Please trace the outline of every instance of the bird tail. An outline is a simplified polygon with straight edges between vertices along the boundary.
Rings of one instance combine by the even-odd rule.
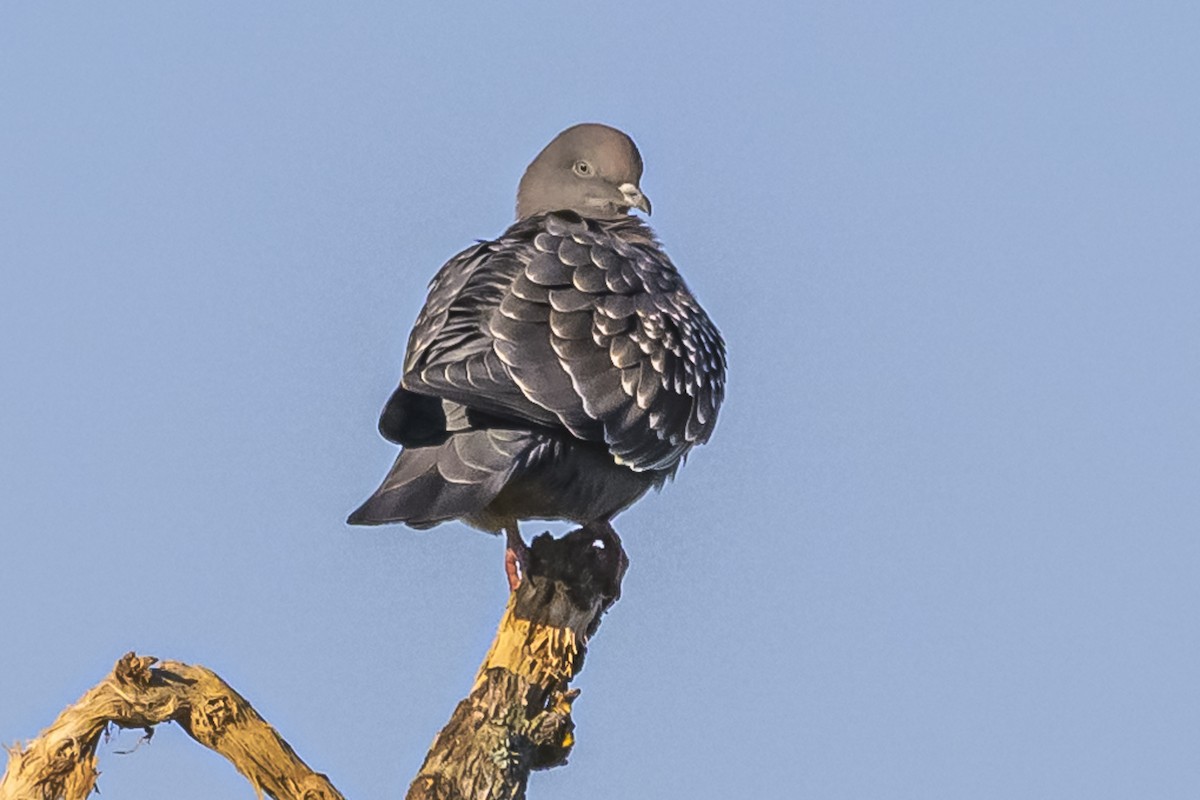
[[[407,447],[402,450],[384,481],[372,496],[348,517],[347,523],[354,525],[375,525],[400,521],[414,528],[427,528],[444,521],[477,515],[499,494],[523,456],[536,441],[530,432],[499,429],[454,432],[443,443],[421,447]]]

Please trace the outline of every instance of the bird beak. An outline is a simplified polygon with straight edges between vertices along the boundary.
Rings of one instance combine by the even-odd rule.
[[[649,216],[652,212],[652,208],[650,200],[643,194],[638,186],[632,183],[625,183],[618,187],[624,198],[626,205],[631,209],[635,208],[641,210]]]

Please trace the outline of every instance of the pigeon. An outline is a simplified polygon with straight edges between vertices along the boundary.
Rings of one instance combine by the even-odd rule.
[[[409,338],[400,383],[385,405],[378,425],[382,436],[403,448],[379,488],[347,520],[355,525],[402,523],[420,530],[455,519],[487,532],[507,534],[509,580],[514,589],[521,571],[513,566],[524,550],[518,522],[533,519],[563,520],[612,530],[611,518],[672,477],[692,448],[710,439],[724,395],[726,360],[724,340],[646,224],[631,211],[651,212],[651,203],[639,187],[644,162],[630,136],[607,125],[590,123],[572,126],[556,136],[527,167],[518,187],[515,222],[496,239],[480,242],[450,259],[430,282],[428,297]]]

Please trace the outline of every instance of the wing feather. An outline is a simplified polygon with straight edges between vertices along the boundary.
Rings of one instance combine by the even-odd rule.
[[[410,338],[402,386],[410,392],[444,398],[471,408],[532,424],[565,428],[577,437],[605,442],[614,456],[635,470],[673,470],[689,449],[710,437],[724,392],[725,354],[721,338],[647,228],[634,218],[612,221],[585,220],[564,212],[519,221],[497,240],[476,245],[448,262],[431,283],[430,295]],[[473,479],[474,460],[461,452],[453,479]]]

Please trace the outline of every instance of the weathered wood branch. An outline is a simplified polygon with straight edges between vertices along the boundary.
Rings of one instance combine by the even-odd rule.
[[[312,771],[268,723],[232,688],[207,668],[170,661],[158,662],[154,657],[138,656],[131,652],[118,661],[112,673],[66,710],[38,738],[20,747],[12,748],[6,773],[0,779],[0,800],[83,800],[94,790],[97,775],[96,750],[101,737],[109,725],[150,731],[157,724],[170,721],[179,724],[193,739],[226,757],[257,790],[280,800],[341,800],[342,796],[324,775]]]
[[[544,533],[531,544],[525,577],[511,596],[494,641],[480,669],[471,693],[458,705],[444,729],[438,734],[418,775],[408,790],[407,800],[510,800],[524,797],[530,771],[564,765],[574,741],[570,706],[579,693],[567,685],[582,667],[585,646],[607,608],[616,600],[628,561],[617,536],[607,524],[596,529],[582,528],[556,540]]]
[[[410,800],[512,800],[524,797],[530,771],[564,764],[574,742],[571,704],[579,694],[568,685],[582,667],[586,644],[607,608],[617,599],[628,560],[615,533],[608,525],[577,530],[556,541],[547,533],[534,540],[528,554],[526,575],[512,596],[470,694],[458,704],[447,726],[439,733],[406,797]],[[7,770],[0,778],[0,800],[83,800],[96,788],[96,747],[109,726],[150,731],[157,723],[174,722],[198,742],[226,757],[256,790],[279,800],[342,800],[342,796],[323,774],[314,772],[237,692],[207,668],[130,653],[119,659],[112,673],[67,709],[35,740],[10,749]]]

